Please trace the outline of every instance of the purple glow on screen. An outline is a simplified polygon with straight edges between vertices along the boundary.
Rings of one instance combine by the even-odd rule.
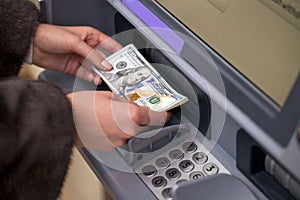
[[[155,32],[170,46],[178,53],[180,53],[184,45],[184,40],[181,38],[173,31],[163,22],[146,7],[138,0],[123,0],[122,2],[136,15],[147,25],[151,28],[151,27],[155,28],[152,30]]]

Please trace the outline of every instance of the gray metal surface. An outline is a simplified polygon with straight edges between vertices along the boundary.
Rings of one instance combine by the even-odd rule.
[[[183,200],[181,199],[188,200],[201,199],[218,200],[222,199],[233,200],[243,200],[241,199],[250,200],[256,200],[258,199],[248,187],[241,181],[235,177],[228,175],[222,174],[204,178],[193,182],[185,183],[180,187],[176,187],[174,193],[174,200]]]
[[[158,49],[169,49],[163,54],[170,60],[192,81],[200,88],[208,94],[210,94],[211,100],[221,107],[234,122],[247,131],[251,137],[253,137],[264,149],[270,155],[278,162],[279,162],[298,180],[300,179],[300,175],[296,173],[300,170],[300,163],[297,158],[300,153],[300,146],[296,138],[296,133],[297,124],[294,125],[294,133],[286,133],[286,137],[283,137],[276,142],[272,136],[279,131],[271,129],[276,132],[266,132],[264,127],[260,126],[261,122],[256,121],[245,113],[235,104],[227,98],[207,80],[200,75],[196,69],[180,57],[174,56],[174,53],[168,53],[173,51],[163,40],[153,33],[151,31],[141,30],[141,33],[153,43]],[[131,12],[128,8],[123,5],[121,1],[115,0],[108,0],[121,14],[137,28],[141,28],[145,27],[145,24]],[[298,106],[295,101],[300,98],[300,94],[291,101],[291,103],[287,107],[293,105],[288,112],[295,118],[295,114],[299,112]],[[286,147],[280,145],[280,141],[287,138],[292,134],[291,140]],[[288,119],[282,119],[282,122],[274,123],[277,121],[273,121],[274,127],[281,124],[286,126]],[[212,50],[201,42],[209,52],[218,57]],[[223,61],[222,65],[226,66],[227,69],[231,67],[224,61]],[[300,80],[297,79],[296,86],[300,85]],[[226,107],[224,107],[224,99],[226,99]],[[292,93],[296,94],[295,88]],[[285,135],[282,132],[278,135]],[[207,90],[207,84],[210,90]],[[288,130],[292,129],[288,126]],[[256,116],[259,118],[262,116]]]
[[[172,188],[177,185],[177,181],[184,180],[192,180],[197,178],[201,179],[203,177],[220,173],[227,174],[231,174],[198,140],[191,139],[193,140],[187,139],[187,140],[168,150],[163,153],[158,157],[148,161],[142,165],[134,169],[134,170],[143,181],[153,192],[157,198],[162,200],[166,198],[164,198],[163,191],[168,188]],[[172,160],[168,153],[173,150],[181,150],[186,152],[182,158],[178,160]],[[158,169],[154,176],[145,176],[142,172],[144,167],[149,165],[154,166]],[[207,157],[204,161],[200,163],[193,159],[193,155],[197,155],[197,151],[202,153]],[[183,150],[187,148],[183,146],[189,141],[194,142],[195,146],[191,152]],[[166,180],[165,185],[161,186],[155,184],[155,178],[162,177]],[[162,158],[170,160],[169,161],[168,165],[162,167],[157,161]],[[172,176],[175,171],[177,173]]]

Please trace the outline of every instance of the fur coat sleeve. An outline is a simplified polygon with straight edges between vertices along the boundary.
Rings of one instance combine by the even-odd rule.
[[[49,200],[56,199],[59,195],[68,166],[75,136],[75,128],[70,104],[62,91],[54,86],[44,82],[36,81],[27,81],[16,78],[22,64],[28,53],[33,35],[38,22],[39,13],[33,4],[26,0],[1,0],[0,3],[0,189],[1,199],[8,199]]]

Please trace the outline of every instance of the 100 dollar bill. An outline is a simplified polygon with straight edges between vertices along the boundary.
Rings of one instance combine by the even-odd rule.
[[[113,92],[128,99],[141,106],[146,106],[155,111],[166,111],[178,106],[186,102],[188,98],[176,92],[141,54],[133,44],[129,44],[117,52],[106,58],[106,59],[114,68],[110,71],[102,71],[94,67],[93,70],[103,79]]]

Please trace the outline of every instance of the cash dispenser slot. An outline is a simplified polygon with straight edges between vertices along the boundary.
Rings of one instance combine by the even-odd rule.
[[[190,113],[186,116],[205,136],[208,130],[211,117],[211,105],[210,98],[198,87],[177,67],[175,65],[172,61],[169,60],[161,50],[156,48],[148,39],[137,31],[130,37],[128,37],[130,41],[125,40],[125,42],[123,37],[119,42],[124,45],[128,44],[126,43],[140,44],[136,46],[142,46],[146,48],[142,49],[139,49],[140,53],[145,57],[147,61],[153,65],[154,67],[174,89],[180,93],[183,94],[189,98],[188,102],[181,107],[183,108],[178,107],[171,110],[173,116],[179,120],[178,123],[180,123],[181,109],[183,109],[188,113]],[[118,38],[118,34],[134,29],[133,25],[119,13],[116,13],[114,17],[116,34]],[[169,71],[165,70],[161,65],[169,67],[183,76],[188,81],[192,88],[192,90],[185,89],[185,85],[181,85],[175,77],[169,75]],[[199,113],[200,119],[197,123],[196,121],[191,119],[195,118],[195,107],[199,107]],[[195,95],[196,99],[190,97]],[[170,123],[174,125],[174,121]],[[160,65],[158,68],[156,65]]]
[[[240,129],[237,136],[237,166],[245,176],[251,180],[255,185],[261,189],[268,198],[275,200],[283,200],[281,199],[291,200],[300,199],[299,191],[299,183],[295,180],[281,167],[270,157],[268,155],[260,145],[248,135],[246,131]]]

